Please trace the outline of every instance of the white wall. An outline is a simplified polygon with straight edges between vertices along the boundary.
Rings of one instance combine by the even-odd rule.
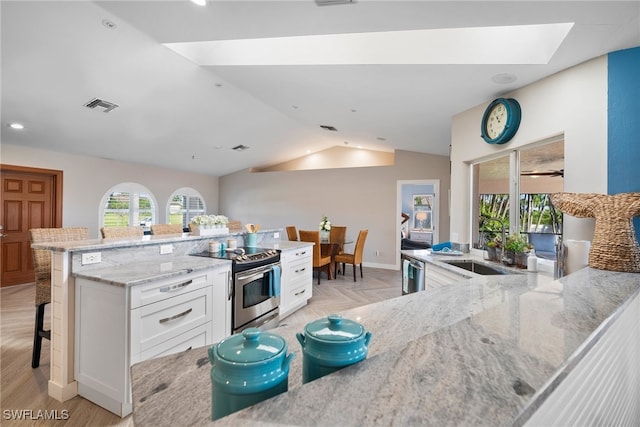
[[[458,233],[462,241],[471,241],[470,230],[471,220],[469,162],[543,140],[555,135],[564,135],[565,145],[565,167],[564,192],[607,193],[607,58],[603,56],[569,69],[513,92],[500,95],[517,99],[522,109],[522,121],[516,136],[506,144],[497,146],[485,143],[480,136],[480,123],[485,109],[491,100],[455,116],[452,122],[452,132],[451,233]],[[565,239],[593,240],[594,219],[580,219],[564,215],[564,235]]]
[[[447,202],[449,183],[449,162],[447,157],[396,150],[394,166],[275,172],[251,173],[247,170],[220,177],[220,207],[233,217],[245,223],[260,223],[263,228],[282,228],[288,225],[294,225],[299,229],[318,230],[322,215],[326,214],[333,225],[347,225],[347,236],[355,239],[360,229],[369,229],[364,254],[364,265],[386,268],[396,268],[396,260],[400,244],[399,227],[401,216],[397,209],[397,180],[410,180],[439,179],[441,200],[439,214],[441,236],[449,236],[449,216]],[[351,245],[346,251],[354,249]]]
[[[143,185],[152,192],[158,204],[158,223],[167,222],[165,209],[168,198],[176,190],[182,187],[193,187],[204,196],[208,213],[218,213],[218,177],[166,169],[133,163],[115,161],[91,157],[73,155],[7,144],[2,142],[0,163],[12,165],[59,170],[63,170],[63,227],[84,226],[89,227],[91,236],[97,238],[99,234],[99,205],[104,194],[114,185],[125,182],[135,182]]]

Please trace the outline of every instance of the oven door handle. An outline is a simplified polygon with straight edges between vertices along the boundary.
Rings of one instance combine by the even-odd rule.
[[[230,272],[227,273],[228,291],[228,301],[231,301],[233,296],[234,290],[232,277],[232,273]]]
[[[272,265],[268,265],[259,269],[255,268],[257,269],[250,270],[248,274],[242,275],[238,275],[236,279],[236,280],[241,281],[248,279],[255,276],[263,274],[268,272],[272,269]]]

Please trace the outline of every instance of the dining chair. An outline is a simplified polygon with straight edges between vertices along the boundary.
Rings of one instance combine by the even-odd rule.
[[[356,280],[356,264],[359,264],[361,276],[363,278],[362,264],[363,250],[365,243],[366,238],[368,234],[368,230],[360,230],[353,254],[345,253],[340,254],[335,256],[334,260],[336,264],[338,263],[342,263],[342,268],[343,276],[345,273],[345,264],[353,264],[353,273],[354,283]]]
[[[290,241],[298,241],[298,234],[297,230],[295,226],[287,226],[286,229],[289,242]]]
[[[152,235],[175,234],[180,234],[183,232],[183,228],[182,224],[152,224],[150,227]]]
[[[329,239],[332,245],[337,245],[331,248],[332,264],[335,264],[335,271],[334,276],[338,277],[337,276],[338,268],[338,263],[335,263],[335,256],[344,252],[344,244],[346,240],[346,234],[347,226],[332,226],[331,227]]]
[[[100,229],[102,237],[103,238],[133,237],[143,236],[144,232],[143,227],[139,226],[114,226],[112,227],[103,227]]]
[[[327,276],[330,277],[331,256],[323,256],[321,252],[320,231],[299,230],[300,237],[300,241],[307,242],[314,242],[313,251],[313,270],[317,271],[318,277],[318,284],[320,284],[320,279],[321,271],[326,268]]]
[[[32,249],[32,253],[35,276],[35,286],[36,290],[35,299],[36,312],[34,336],[34,342],[32,356],[32,368],[38,368],[40,361],[42,338],[50,339],[50,330],[44,330],[44,319],[45,305],[51,302],[51,250]],[[31,244],[38,243],[85,240],[89,239],[89,230],[85,227],[74,227],[70,228],[38,228],[29,230],[29,235]]]

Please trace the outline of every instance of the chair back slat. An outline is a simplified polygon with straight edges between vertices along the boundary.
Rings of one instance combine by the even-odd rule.
[[[154,224],[150,226],[152,236],[153,235],[174,234],[182,234],[183,230],[182,224]]]
[[[368,234],[368,230],[367,229],[363,230],[360,230],[356,243],[354,254],[355,264],[361,264],[362,262],[364,245]]]
[[[313,250],[313,266],[319,266],[321,257],[321,252],[320,231],[299,230],[300,241],[305,242],[310,242],[314,243]]]
[[[102,237],[105,238],[134,237],[140,237],[144,235],[143,227],[139,226],[116,226],[112,227],[103,227],[100,229]]]
[[[287,226],[286,229],[289,242],[290,241],[298,241],[298,234],[297,230],[295,226]]]
[[[36,306],[47,303],[51,301],[51,250],[32,249],[33,262],[35,275],[36,293]],[[66,228],[37,228],[29,230],[30,243],[66,242],[71,241],[79,241],[89,239],[89,229],[86,227],[70,227]]]

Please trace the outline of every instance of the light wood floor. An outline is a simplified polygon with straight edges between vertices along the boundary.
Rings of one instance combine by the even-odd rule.
[[[132,416],[121,418],[79,396],[65,402],[60,402],[48,396],[47,389],[50,355],[49,341],[43,340],[42,354],[40,367],[35,370],[30,367],[35,313],[34,300],[35,296],[34,283],[0,288],[0,315],[1,319],[0,338],[1,342],[0,363],[0,409],[1,413],[0,426],[133,426]],[[351,267],[347,265],[347,274],[332,281],[326,280],[326,275],[322,275],[321,284],[317,286],[317,278],[314,278],[313,296],[308,305],[284,319],[282,323],[303,325],[308,322],[333,313],[402,295],[401,294],[401,274],[397,271],[369,268],[364,267],[364,280],[357,275],[357,282],[353,282]],[[46,411],[50,414],[52,410],[57,410],[60,418],[68,410],[68,420],[48,420],[36,419],[39,411]],[[28,411],[32,411],[31,416],[26,412],[27,420],[10,420],[7,411]],[[47,306],[45,319],[51,314]],[[48,328],[48,322],[44,325]]]

